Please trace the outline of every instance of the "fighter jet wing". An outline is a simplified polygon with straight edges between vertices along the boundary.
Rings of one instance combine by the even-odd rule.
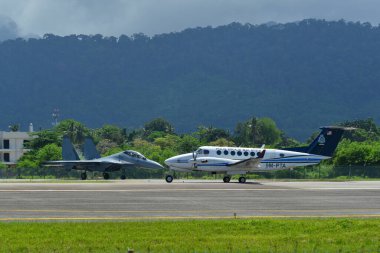
[[[263,150],[257,158],[250,158],[226,165],[229,167],[231,167],[235,169],[253,169],[258,168],[259,165],[265,154],[265,150]]]
[[[101,160],[63,160],[61,161],[47,161],[41,164],[44,166],[54,167],[73,166],[85,166],[90,167],[102,165],[117,165],[126,166],[131,165],[133,164],[125,161],[113,160],[112,161],[108,160],[103,161]]]

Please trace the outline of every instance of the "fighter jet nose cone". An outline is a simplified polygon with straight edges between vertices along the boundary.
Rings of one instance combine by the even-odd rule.
[[[164,167],[159,163],[154,161],[150,161],[151,163],[151,167],[154,169],[164,169]]]

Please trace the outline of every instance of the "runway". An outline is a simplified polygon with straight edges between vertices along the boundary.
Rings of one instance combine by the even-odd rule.
[[[227,184],[217,181],[178,180],[168,185],[164,180],[124,180],[126,181],[68,182],[55,182],[51,183],[34,181],[30,182],[0,182],[0,221],[73,221],[82,220],[86,221],[123,220],[180,219],[220,219],[224,218],[283,217],[375,217],[380,218],[380,181],[320,182],[279,182],[269,181],[249,182],[245,184],[231,183]]]

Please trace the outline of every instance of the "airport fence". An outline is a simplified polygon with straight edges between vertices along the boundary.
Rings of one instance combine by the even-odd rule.
[[[30,168],[15,168],[9,167],[0,169],[0,178],[3,179],[80,179],[80,175],[82,171],[52,167]],[[130,169],[125,171],[126,178],[135,179],[163,178],[165,173],[164,171],[160,170],[134,169]],[[103,172],[87,172],[88,178],[91,179],[103,179]],[[120,171],[110,173],[110,179],[117,179],[121,177],[122,172]]]
[[[380,178],[380,166],[352,166],[350,165],[342,166],[321,165],[302,167],[294,169],[282,170],[273,172],[257,173],[248,174],[246,178],[259,179],[363,179]],[[9,167],[0,169],[0,178],[3,179],[79,179],[81,171],[73,170],[68,170],[60,168],[51,168],[47,167],[37,168],[13,168]],[[158,170],[130,169],[125,171],[126,177],[130,179],[144,179],[163,178],[168,171]],[[191,173],[173,173],[176,178],[198,179],[205,178],[203,179],[222,178],[224,174],[211,175],[210,173],[202,172],[193,172]],[[88,179],[102,179],[102,172],[88,172]],[[111,179],[116,179],[120,177],[121,171],[110,173]]]

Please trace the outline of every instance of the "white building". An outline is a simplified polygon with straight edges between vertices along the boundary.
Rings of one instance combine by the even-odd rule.
[[[28,132],[10,132],[0,131],[0,162],[5,164],[8,165],[15,165],[20,157],[30,149],[24,149],[24,144],[31,140],[32,138]]]

